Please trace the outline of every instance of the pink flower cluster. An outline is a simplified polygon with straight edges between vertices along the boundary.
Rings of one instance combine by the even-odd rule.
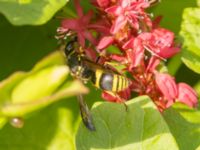
[[[90,59],[95,60],[97,56],[102,56],[99,62],[103,65],[108,62],[114,61],[125,66],[124,72],[129,72],[132,77],[132,85],[125,91],[120,92],[117,97],[103,91],[102,96],[109,101],[113,101],[118,102],[123,100],[130,99],[130,92],[136,92],[140,95],[149,95],[160,111],[162,111],[170,106],[177,101],[184,103],[191,107],[197,107],[197,94],[190,86],[184,83],[176,83],[173,77],[166,73],[162,73],[159,71],[162,61],[175,55],[180,51],[180,47],[174,43],[174,33],[164,28],[159,27],[160,17],[152,20],[151,16],[145,10],[152,5],[152,0],[91,0],[91,2],[96,8],[96,13],[90,11],[86,14],[84,14],[81,6],[78,0],[74,0],[76,9],[78,16],[77,18],[67,18],[62,20],[59,30],[59,34],[68,33],[77,35],[79,44],[84,48],[86,54]],[[120,54],[112,53],[108,53],[106,49],[111,45],[114,46],[120,50]]]

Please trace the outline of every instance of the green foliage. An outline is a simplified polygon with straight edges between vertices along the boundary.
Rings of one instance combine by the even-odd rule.
[[[5,78],[9,75],[16,71],[21,70],[27,70],[25,71],[31,70],[31,69],[37,61],[38,61],[43,57],[53,51],[57,46],[57,41],[54,37],[56,33],[56,30],[59,25],[59,20],[53,19],[46,24],[42,26],[12,26],[4,17],[0,15],[0,43],[1,47],[0,54],[0,62],[1,60],[0,67],[1,68],[0,75],[0,80],[4,79]]]
[[[127,111],[125,105],[121,104],[111,103],[96,103],[92,109],[92,113],[96,130],[97,131],[91,132],[82,124],[79,129],[76,140],[77,149],[83,150],[94,149],[107,149],[114,150],[118,149],[122,150],[143,149],[150,150],[171,149],[176,150],[178,148],[174,139],[166,123],[160,113],[152,102],[148,97],[144,96],[143,97],[139,97],[127,102]],[[167,140],[167,145],[165,144]]]
[[[6,124],[3,129],[0,130],[0,149],[5,150],[12,150],[16,149],[25,150],[53,150],[57,149],[62,150],[75,150],[74,137],[77,129],[79,125],[80,119],[78,115],[78,107],[75,99],[65,99],[65,101],[59,101],[59,102],[49,106],[28,118],[25,119],[25,123],[24,127],[20,129],[16,128],[13,128],[10,124]]]
[[[78,81],[74,81],[66,80],[69,72],[64,62],[63,57],[60,52],[56,52],[43,60],[36,65],[32,71],[28,72],[19,72],[12,75],[7,79],[0,83],[0,103],[1,127],[5,122],[5,118],[16,117],[23,117],[27,114],[44,107],[62,98],[67,97],[81,93],[86,93],[87,89]]]
[[[53,15],[61,8],[65,5],[67,1],[65,0],[21,0],[16,1],[10,0],[2,0],[4,1],[0,1],[0,12],[2,12],[11,23],[15,25],[25,25],[29,24],[34,25],[40,25],[45,23],[52,18]]]
[[[184,150],[189,150],[187,149],[193,150],[197,149],[200,145],[200,111],[188,108],[188,107],[182,104],[177,104],[173,106],[174,107],[169,109],[164,113],[164,117],[169,126],[171,132],[174,136],[176,140],[179,147],[179,149]]]
[[[200,8],[187,8],[186,10],[185,8],[183,15],[183,19],[181,31],[180,33],[183,38],[184,42],[184,47],[182,51],[182,59],[183,61],[189,68],[198,73],[200,73],[200,44],[199,46],[200,40]]]
[[[57,44],[55,39],[56,29],[59,25],[60,20],[55,19],[49,20],[68,1],[64,0],[47,0],[43,1],[37,0],[20,0],[16,1],[8,0],[0,1],[0,11],[13,25],[40,25],[45,23],[50,20],[48,23],[42,26],[26,26],[16,27],[11,25],[1,16],[0,28],[1,32],[0,37],[1,48],[0,53],[0,79],[4,78],[9,74],[14,73],[0,83],[0,149],[7,150],[17,149],[24,150],[30,149],[37,150],[49,149],[48,150],[58,149],[62,150],[89,149],[118,149],[122,150],[135,149],[172,149],[191,150],[200,149],[200,111],[190,109],[185,106],[178,104],[166,111],[163,115],[158,112],[154,105],[148,97],[138,97],[127,103],[128,111],[123,104],[105,103],[97,103],[93,106],[92,111],[95,126],[97,130],[93,132],[88,131],[82,123],[80,124],[80,117],[75,95],[81,92],[86,93],[87,89],[78,81],[72,81],[62,55],[58,52],[52,54],[35,65],[31,71],[27,72],[14,72],[17,70],[28,70],[42,57],[56,48]],[[188,1],[176,0],[162,0],[162,2],[151,9],[155,15],[163,15],[163,19],[161,23],[161,27],[165,27],[177,33],[180,29],[182,11],[184,10],[181,34],[184,41],[184,48],[181,56],[184,63],[194,71],[199,73],[200,51],[199,43],[200,43],[199,35],[200,31],[199,27],[200,13],[199,8],[183,8],[195,6],[195,0]],[[95,101],[101,101],[100,95],[100,91],[91,86],[90,92],[85,98],[90,106]],[[170,73],[175,74],[181,65],[180,56],[178,56],[168,64]],[[23,118],[25,123],[23,128],[19,129],[12,127],[8,122],[14,117],[19,117]],[[63,16],[76,16],[72,1],[63,10]],[[86,12],[92,8],[88,1],[80,1]],[[191,81],[191,76],[188,74],[187,83]],[[199,83],[195,85],[199,92],[199,88]]]

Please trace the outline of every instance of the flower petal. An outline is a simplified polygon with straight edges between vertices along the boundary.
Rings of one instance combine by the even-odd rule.
[[[144,50],[141,39],[137,38],[131,38],[130,40],[123,45],[123,49],[127,49],[125,50],[129,63],[131,64],[129,68],[130,69],[134,68],[132,67],[137,67],[141,62],[141,61],[144,57]]]
[[[104,8],[108,6],[110,2],[110,0],[97,0],[97,2],[99,6]]]
[[[122,48],[125,49],[130,49],[131,48],[132,49],[133,48],[133,44],[135,39],[134,37],[131,37],[123,46]]]
[[[81,19],[81,21],[79,25],[80,26],[84,26],[84,28],[86,28],[90,21],[93,15],[93,11],[89,11],[88,13],[81,17],[80,21]]]
[[[116,54],[111,54],[110,57],[111,59],[116,61],[121,62],[122,65],[123,63],[124,62],[126,61],[126,57],[122,55]]]
[[[178,92],[177,101],[179,101],[191,107],[196,107],[198,103],[197,94],[194,90],[193,88],[188,85],[184,83],[179,83],[178,86]]]
[[[97,47],[98,50],[104,49],[113,43],[114,40],[112,36],[105,36],[102,38],[101,39],[98,44]]]
[[[96,53],[92,48],[85,48],[85,52],[87,57],[95,62],[96,58],[97,58]]]
[[[167,99],[169,101],[175,100],[175,99],[177,96],[178,91],[177,86],[175,82],[173,77],[168,74],[164,73],[157,73],[159,72],[155,73],[156,84],[157,84],[159,88],[162,93]]]
[[[113,34],[115,34],[126,25],[127,21],[127,20],[123,15],[119,15],[121,16],[118,16],[111,28],[110,32]]]
[[[61,27],[64,28],[68,29],[77,30],[80,28],[78,24],[78,21],[75,19],[65,19],[61,21]]]
[[[98,32],[105,34],[110,34],[110,26],[105,23],[101,21],[99,22],[94,23],[96,24],[89,24],[88,27],[90,29],[96,30]]]
[[[134,46],[134,51],[135,59],[133,64],[135,67],[139,65],[141,62],[141,61],[144,57],[144,49],[142,45],[142,43],[140,39],[136,38],[134,41],[134,43],[133,48]]]
[[[118,99],[115,95],[112,94],[112,95],[109,93],[105,91],[103,91],[101,97],[102,95],[102,98],[106,100],[111,102],[115,102],[119,101],[119,97]]]
[[[152,56],[149,61],[148,64],[147,68],[146,69],[147,72],[154,72],[156,68],[160,63],[160,59],[156,58],[158,57]]]
[[[161,51],[156,53],[156,54],[163,58],[169,58],[180,52],[180,48],[176,47],[172,47],[170,48],[166,48],[159,50]]]
[[[80,17],[84,16],[83,15],[83,11],[81,6],[80,5],[80,1],[78,0],[74,0],[75,7],[78,15]]]
[[[121,7],[117,6],[113,6],[111,7],[110,7],[105,10],[106,12],[112,14],[110,15],[114,15],[117,16],[121,14],[122,12],[123,11]]]
[[[77,33],[78,37],[78,43],[83,47],[85,47],[85,39],[82,33],[83,32],[79,32]]]
[[[97,44],[96,40],[93,36],[91,32],[87,31],[83,31],[85,32],[83,33],[85,38],[89,40],[93,45],[96,45]]]

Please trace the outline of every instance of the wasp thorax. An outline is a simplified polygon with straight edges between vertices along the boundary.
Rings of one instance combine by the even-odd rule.
[[[75,42],[71,41],[67,43],[65,49],[65,54],[68,56],[73,50],[74,52],[74,43]]]

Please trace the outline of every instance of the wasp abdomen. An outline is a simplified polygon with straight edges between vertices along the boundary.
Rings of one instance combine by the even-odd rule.
[[[108,73],[103,73],[101,76],[99,84],[100,88],[107,91],[112,91],[113,83],[113,76],[115,75]]]
[[[124,76],[105,71],[106,70],[97,69],[91,79],[92,82],[96,87],[106,91],[110,91],[115,93],[118,92],[122,91],[128,88],[130,84],[129,78],[128,80],[125,76],[124,78]]]

